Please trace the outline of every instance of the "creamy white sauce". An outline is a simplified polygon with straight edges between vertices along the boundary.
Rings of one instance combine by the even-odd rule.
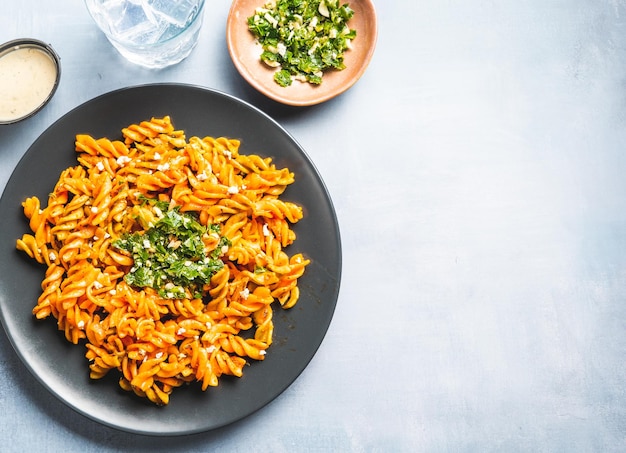
[[[57,74],[57,70],[54,60],[46,53],[36,48],[22,47],[8,53],[0,57],[0,121],[11,121],[27,115],[42,105],[53,89]]]

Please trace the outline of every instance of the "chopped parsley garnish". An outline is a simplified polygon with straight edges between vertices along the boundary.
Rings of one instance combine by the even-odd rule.
[[[112,243],[116,247],[131,253],[134,260],[133,266],[125,276],[125,280],[129,285],[137,287],[150,287],[156,290],[162,298],[175,299],[192,297],[197,298],[202,297],[202,287],[209,282],[212,275],[223,267],[224,263],[219,257],[222,251],[222,247],[231,245],[227,238],[221,237],[218,246],[207,255],[203,238],[212,233],[219,233],[219,227],[214,225],[203,226],[191,214],[180,213],[176,208],[165,212],[160,220],[153,226],[145,231],[126,235]]]
[[[279,68],[274,75],[275,82],[282,86],[289,86],[294,78],[314,84],[321,84],[324,71],[330,69],[340,70],[345,68],[344,53],[350,46],[351,41],[356,37],[356,30],[350,29],[347,23],[355,12],[346,4],[340,5],[339,0],[277,0],[255,10],[255,14],[247,19],[249,29],[257,38],[263,49],[260,57],[268,66]]]

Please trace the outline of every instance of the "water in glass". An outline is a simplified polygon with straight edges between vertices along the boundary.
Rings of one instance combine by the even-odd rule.
[[[147,67],[158,68],[177,63],[189,55],[196,43],[201,26],[204,0],[85,0],[92,17],[118,51],[130,61]]]

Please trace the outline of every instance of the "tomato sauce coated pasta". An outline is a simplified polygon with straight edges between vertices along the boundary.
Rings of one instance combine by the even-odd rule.
[[[248,360],[263,360],[273,338],[273,307],[292,308],[299,299],[298,281],[310,261],[301,254],[288,255],[285,250],[296,238],[291,226],[303,217],[302,208],[279,197],[295,178],[288,168],[277,168],[268,157],[240,154],[238,139],[186,137],[184,131],[176,130],[168,116],[136,123],[124,128],[118,141],[81,134],[76,136],[77,165],[63,170],[44,207],[37,197],[26,198],[22,206],[32,232],[17,240],[16,247],[47,268],[41,284],[42,291],[32,312],[39,320],[53,316],[68,342],[85,345],[91,379],[98,379],[117,369],[120,387],[159,405],[167,405],[174,388],[197,380],[203,390],[216,385],[223,374],[240,377]],[[181,297],[165,297],[152,287],[137,287],[125,278],[137,266],[131,252],[115,245],[128,234],[145,234],[165,216],[161,206],[192,217],[202,225],[216,227],[226,242],[218,241],[217,234],[207,234],[203,239],[206,252],[219,257],[221,264],[202,286],[200,294],[187,292]],[[179,243],[174,236],[169,246],[177,248]]]

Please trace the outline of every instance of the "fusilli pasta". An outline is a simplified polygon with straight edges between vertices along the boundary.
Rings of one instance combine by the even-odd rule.
[[[217,385],[221,375],[241,376],[247,359],[263,360],[273,337],[273,302],[286,309],[294,306],[299,299],[298,280],[310,262],[301,254],[288,255],[285,250],[296,238],[290,225],[302,219],[302,208],[279,197],[295,178],[288,168],[277,169],[270,158],[239,154],[238,139],[187,137],[165,116],[125,127],[119,140],[76,135],[77,165],[62,172],[44,207],[37,197],[26,198],[22,206],[32,232],[17,240],[16,247],[48,268],[41,284],[42,292],[32,313],[39,319],[54,317],[68,342],[85,344],[91,379],[99,379],[114,369],[120,372],[119,386],[159,405],[167,405],[174,388],[197,380],[203,390]],[[146,235],[165,215],[161,207],[191,216],[201,225],[219,227],[202,236],[204,251],[219,258],[220,266],[203,285],[200,298],[187,291],[183,297],[163,297],[154,287],[129,285],[127,276],[137,265],[132,253],[118,245],[128,234]],[[173,237],[168,247],[177,248],[180,244]]]

